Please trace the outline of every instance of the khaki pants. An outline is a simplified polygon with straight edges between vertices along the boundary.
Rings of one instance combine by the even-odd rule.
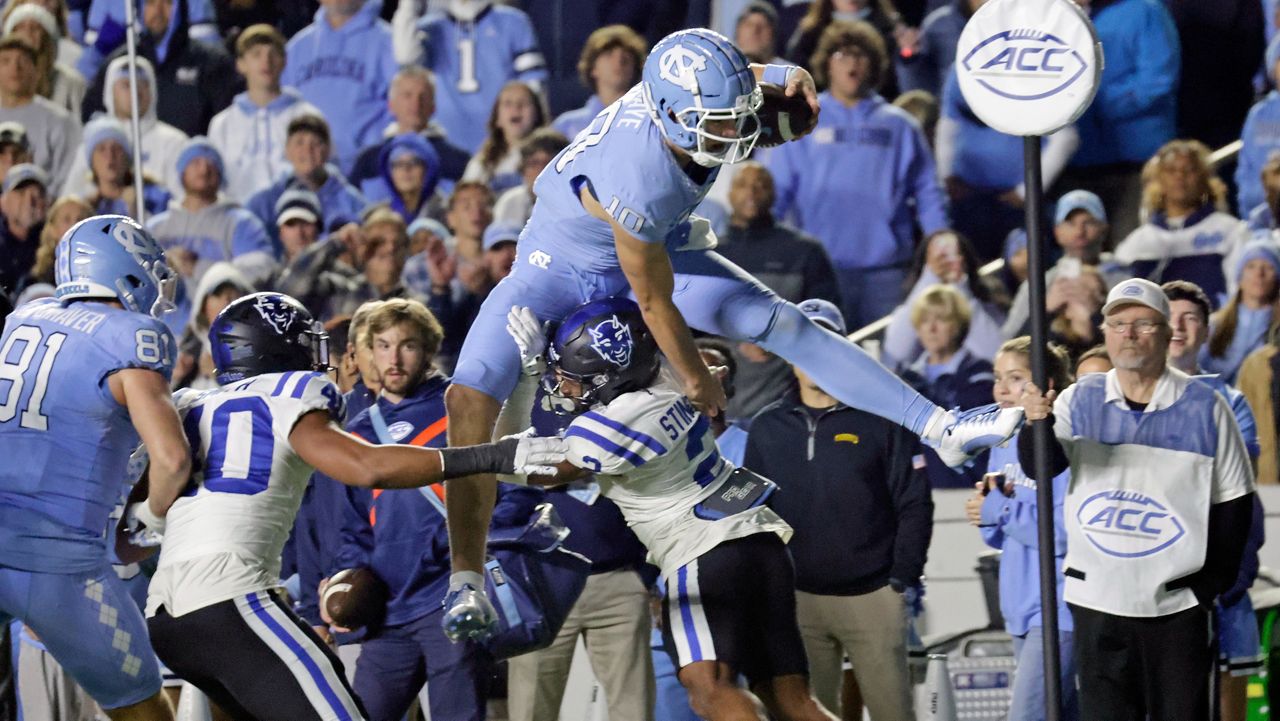
[[[626,570],[592,575],[555,640],[548,648],[509,659],[508,704],[511,721],[557,721],[578,637],[584,638],[593,671],[605,693],[610,721],[649,721],[654,716],[655,684],[649,645],[651,624],[648,594],[637,572]]]
[[[873,721],[914,721],[910,678],[907,663],[905,612],[900,595],[887,585],[876,591],[858,596],[817,595],[796,591],[797,616],[810,667],[810,681],[814,696],[826,707],[839,715],[844,656],[850,659],[865,705]]]

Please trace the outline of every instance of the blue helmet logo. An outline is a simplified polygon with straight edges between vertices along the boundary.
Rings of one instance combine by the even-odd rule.
[[[1032,29],[1013,29],[997,33],[982,41],[960,60],[963,69],[982,86],[996,95],[1013,100],[1036,100],[1052,96],[1066,89],[1083,76],[1088,66],[1086,60],[1063,40],[1051,34]]]
[[[1184,525],[1175,513],[1156,500],[1137,491],[1109,490],[1093,494],[1081,504],[1076,514],[1076,519],[1086,538],[1097,548],[1108,555],[1120,558],[1139,558],[1157,554],[1181,540],[1187,534]]]
[[[621,369],[626,369],[630,364],[632,353],[634,347],[630,326],[621,321],[615,315],[587,329],[591,340],[590,347],[605,360]]]
[[[260,294],[254,302],[254,308],[269,325],[279,334],[285,334],[296,318],[297,311],[295,306],[285,301],[282,296],[274,294]]]

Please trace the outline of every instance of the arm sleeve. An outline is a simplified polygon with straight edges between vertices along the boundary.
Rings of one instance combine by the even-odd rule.
[[[996,549],[1003,549],[1005,536],[1004,524],[1009,513],[1010,501],[998,491],[992,491],[984,499],[980,512],[980,523],[979,532],[987,546]]]
[[[113,371],[134,368],[156,371],[161,374],[168,382],[171,378],[177,354],[177,343],[168,327],[160,320],[139,314],[115,315],[108,321],[109,325],[100,330],[96,337],[98,344],[110,358],[111,362],[103,364],[104,372],[102,380]]]
[[[495,440],[511,434],[520,433],[531,426],[532,408],[536,398],[539,381],[539,377],[535,375],[526,375],[522,374],[515,388],[504,403],[497,420],[493,434]]]
[[[1230,407],[1235,418],[1247,451],[1251,459],[1257,459],[1260,453],[1260,449],[1257,423],[1254,415],[1244,394],[1238,391],[1233,391],[1230,396]]]
[[[1080,143],[1079,134],[1075,126],[1071,125],[1061,129],[1049,136],[1042,151],[1043,186],[1047,188],[1052,186],[1077,150]]]
[[[338,257],[343,251],[342,242],[335,237],[331,237],[321,242],[316,243],[302,252],[287,265],[278,283],[278,290],[295,298],[302,300],[333,291],[329,283],[325,281],[325,272],[331,269]]]
[[[1260,566],[1258,552],[1265,542],[1265,513],[1258,494],[1253,493],[1252,518],[1239,569],[1234,585],[1227,591],[1222,594],[1222,605],[1228,606],[1238,602],[1249,589],[1257,578]]]
[[[803,153],[804,149],[802,144],[810,141],[801,140],[789,143],[774,149],[766,156],[765,163],[773,178],[776,196],[773,211],[776,218],[781,219],[787,218],[795,203],[798,190],[799,178],[795,165],[798,160],[797,156]],[[799,211],[793,220],[800,220]]]
[[[887,467],[898,524],[894,545],[894,558],[890,576],[909,585],[917,584],[923,575],[933,528],[933,513],[934,509],[928,477],[923,467],[918,467],[914,459],[921,451],[917,439],[904,429],[894,427],[890,459]]]
[[[1070,403],[1076,388],[1074,384],[1061,392],[1054,404],[1053,414],[1045,422],[1050,424],[1049,472],[1053,478],[1068,470],[1069,464],[1066,446],[1071,443],[1072,431],[1070,416]],[[1040,482],[1035,476],[1033,423],[1025,423],[1019,433],[1017,439],[1018,461],[1029,477]]]
[[[1249,539],[1253,506],[1253,492],[1213,505],[1209,508],[1208,535],[1204,565],[1193,587],[1202,602],[1226,592],[1235,584],[1240,572],[1244,550]]]
[[[315,473],[313,477],[295,520],[293,536],[294,540],[300,588],[296,611],[309,624],[315,626],[323,623],[319,613],[318,583],[326,576],[321,566],[320,549],[316,540],[319,530],[310,506],[315,502],[315,486],[321,474]]]
[[[658,423],[672,406],[683,401],[672,394],[651,395],[627,394],[600,410],[588,411],[574,420],[564,434],[568,448],[568,460],[577,467],[597,473],[619,475],[635,469],[667,452],[671,443],[678,443],[681,434],[672,440]]]
[[[1142,60],[1134,64],[1135,72],[1124,76],[1109,78],[1108,82],[1100,84],[1095,102],[1104,117],[1104,122],[1112,122],[1142,115],[1169,96],[1177,93],[1180,74],[1180,43],[1174,23],[1163,3],[1145,3],[1146,17],[1139,20],[1144,27],[1132,29],[1135,46],[1134,53]]]
[[[1265,160],[1253,140],[1256,132],[1254,125],[1261,105],[1255,105],[1248,114],[1241,133],[1244,143],[1238,157],[1238,162],[1234,177],[1238,190],[1238,210],[1242,217],[1263,201],[1260,177],[1262,164]]]
[[[417,25],[420,15],[419,0],[400,0],[391,21],[393,51],[396,62],[402,65],[419,65],[423,56],[423,45],[419,37]]]
[[[938,176],[943,179],[953,176],[953,172],[956,143],[960,133],[960,122],[948,116],[944,115],[939,118],[935,132],[935,153]]]
[[[1038,526],[1039,522],[1038,504],[1034,502],[1014,504],[1004,526],[1005,534],[1030,548],[1039,548]],[[1063,512],[1070,475],[1069,469],[1055,477],[1053,483],[1053,505],[1055,529],[1055,553],[1062,556],[1066,551],[1066,535],[1063,523]]]
[[[373,503],[372,492],[368,489],[343,486],[341,498],[344,502],[340,512],[342,520],[339,537],[339,543],[335,557],[326,572],[349,568],[370,567],[374,543],[373,529],[369,521],[369,516]]]

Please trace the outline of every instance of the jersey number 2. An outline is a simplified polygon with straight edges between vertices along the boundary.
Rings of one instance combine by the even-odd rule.
[[[41,412],[41,406],[47,393],[50,374],[57,355],[66,339],[66,333],[52,333],[45,338],[40,329],[33,326],[21,325],[14,329],[0,351],[0,385],[8,380],[8,388],[0,391],[3,395],[3,400],[0,404],[0,423],[10,422],[17,414],[17,410],[37,348],[42,341],[45,349],[33,378],[33,387],[25,409],[21,412],[20,427],[42,431],[48,430],[48,417]],[[16,360],[10,360],[17,342],[22,342],[23,346]]]

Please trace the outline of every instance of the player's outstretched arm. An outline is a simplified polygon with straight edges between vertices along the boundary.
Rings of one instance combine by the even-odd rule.
[[[727,403],[721,384],[709,372],[698,351],[688,326],[673,300],[674,274],[663,243],[648,243],[634,237],[613,219],[584,184],[580,197],[583,207],[591,215],[609,223],[613,232],[619,263],[631,287],[646,323],[659,347],[678,372],[685,384],[685,393],[700,411],[711,416],[716,415]]]
[[[414,488],[449,479],[483,473],[550,474],[565,457],[562,440],[553,438],[511,438],[484,445],[439,449],[403,445],[373,445],[334,426],[326,412],[316,411],[303,415],[290,434],[290,443],[300,457],[319,471],[347,485],[377,488]]]
[[[131,368],[115,372],[108,378],[108,386],[116,400],[127,408],[133,424],[148,452],[150,461],[147,506],[155,517],[163,517],[189,481],[191,470],[191,452],[167,382],[161,373],[149,369]]]

